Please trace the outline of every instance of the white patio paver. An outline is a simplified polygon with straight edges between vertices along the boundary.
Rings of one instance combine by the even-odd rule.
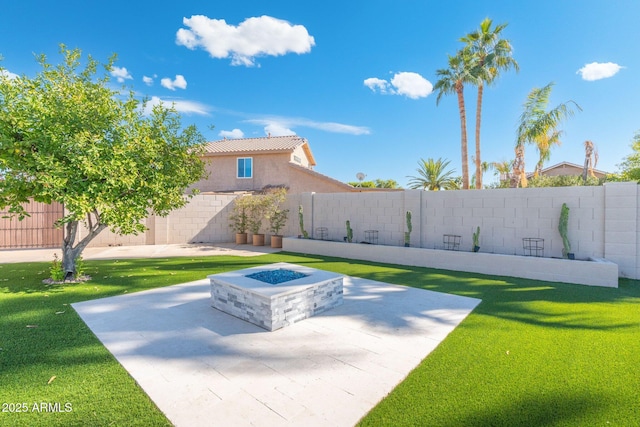
[[[349,426],[353,425],[400,382],[470,313],[481,300],[355,278],[346,277],[344,305],[276,331],[270,332],[210,307],[210,289],[208,279],[132,294],[78,303],[73,306],[87,324],[175,426]]]

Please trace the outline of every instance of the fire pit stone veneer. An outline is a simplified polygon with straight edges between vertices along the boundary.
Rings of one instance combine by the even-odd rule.
[[[287,263],[277,263],[208,276],[211,286],[211,301],[212,307],[271,331],[276,330],[338,306],[343,303],[343,276],[335,273]],[[259,273],[272,272],[277,270],[286,270],[303,274],[303,277],[276,284],[271,284],[248,276],[260,277]]]

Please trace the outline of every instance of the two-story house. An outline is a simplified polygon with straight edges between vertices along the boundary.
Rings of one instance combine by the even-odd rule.
[[[307,140],[298,135],[286,136],[234,139],[225,139],[205,144],[204,158],[209,176],[192,186],[203,192],[257,191],[267,186],[287,186],[290,193],[315,192],[324,193],[361,191],[349,185],[314,171],[315,160]]]

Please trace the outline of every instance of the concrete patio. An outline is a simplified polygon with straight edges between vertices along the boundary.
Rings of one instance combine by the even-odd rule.
[[[470,313],[481,300],[355,278],[346,277],[343,305],[280,330],[269,332],[210,307],[209,280],[203,280],[137,293],[73,304],[84,321],[165,414],[177,426],[223,425],[228,426],[352,426],[393,389]]]

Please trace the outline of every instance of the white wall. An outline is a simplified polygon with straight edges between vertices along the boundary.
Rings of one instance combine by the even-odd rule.
[[[640,241],[639,192],[636,183],[609,183],[599,187],[573,187],[426,192],[418,190],[352,193],[306,193],[289,195],[286,206],[290,211],[287,224],[282,234],[292,236],[299,235],[298,205],[303,205],[304,227],[311,237],[315,237],[317,227],[327,227],[330,240],[342,240],[346,233],[346,220],[350,220],[356,242],[365,240],[365,230],[378,230],[378,244],[399,246],[404,244],[405,216],[407,210],[413,211],[411,246],[441,250],[443,234],[458,234],[463,239],[460,250],[471,251],[473,233],[477,226],[481,227],[480,240],[481,252],[514,255],[523,255],[522,239],[526,237],[544,238],[544,257],[562,257],[562,240],[557,229],[562,204],[566,203],[570,209],[568,231],[569,239],[577,259],[605,258],[617,264],[622,277],[640,278]],[[206,242],[213,243],[234,241],[227,219],[235,195],[198,195],[185,208],[172,212],[167,218],[151,217],[147,219],[148,233],[133,237],[117,236],[105,231],[93,242],[93,246],[105,246],[109,244],[149,244]],[[263,231],[268,233],[266,223]]]
[[[379,245],[403,245],[406,228],[405,213],[412,210],[412,224],[411,245],[431,249],[443,249],[443,234],[461,235],[461,250],[471,250],[473,233],[478,225],[481,229],[480,238],[481,252],[514,255],[523,255],[523,237],[544,238],[544,257],[561,258],[563,246],[558,227],[561,206],[565,202],[570,209],[568,235],[576,259],[605,258],[618,264],[621,277],[640,278],[640,206],[638,185],[634,183],[610,183],[599,187],[571,187],[450,191],[430,192],[419,191],[325,194],[304,193],[291,202],[304,205],[305,227],[312,237],[318,227],[327,227],[330,240],[342,240],[346,233],[345,220],[350,219],[355,241],[365,240],[364,230],[378,230]],[[291,235],[299,234],[296,229]]]
[[[148,228],[147,232],[137,235],[121,236],[104,229],[89,245],[91,246],[138,245],[153,244],[206,243],[217,243],[233,241],[233,232],[229,226],[228,218],[232,203],[236,196],[219,194],[209,195],[195,195],[184,208],[171,212],[167,217],[151,216],[146,219],[145,224]]]

